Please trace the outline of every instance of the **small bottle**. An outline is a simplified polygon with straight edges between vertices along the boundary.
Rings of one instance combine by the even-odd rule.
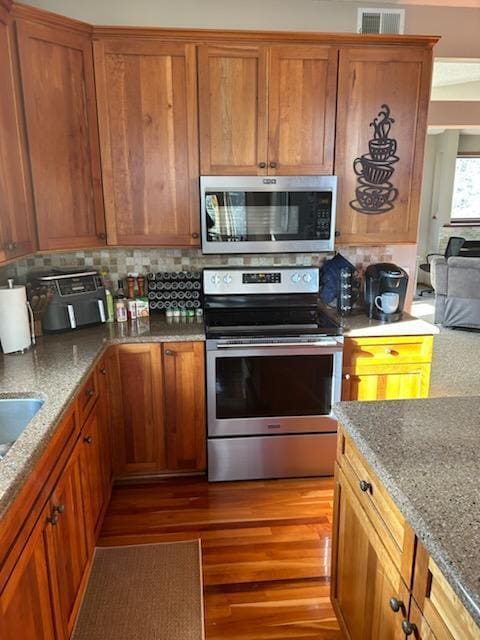
[[[107,314],[106,322],[110,323],[114,323],[115,317],[114,304],[112,291],[113,287],[110,279],[107,272],[102,272],[101,275],[102,283],[105,289],[106,306]]]
[[[116,299],[120,299],[125,298],[124,285],[123,280],[118,280],[117,290],[116,291],[114,296]]]
[[[118,298],[115,303],[115,311],[116,321],[120,323],[127,321],[127,307],[125,298]]]

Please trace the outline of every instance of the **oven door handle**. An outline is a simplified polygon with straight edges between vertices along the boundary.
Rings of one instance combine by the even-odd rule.
[[[295,347],[337,347],[342,346],[336,341],[331,340],[331,341],[301,342],[267,343],[259,343],[247,344],[243,343],[233,344],[232,343],[224,344],[220,343],[216,345],[217,349],[230,349],[232,348],[237,349],[241,348],[248,349],[252,349],[269,347],[272,348]]]

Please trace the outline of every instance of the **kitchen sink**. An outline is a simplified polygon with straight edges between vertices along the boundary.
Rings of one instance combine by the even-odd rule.
[[[8,450],[30,422],[35,415],[43,405],[44,401],[38,398],[0,398],[0,458],[4,456]]]

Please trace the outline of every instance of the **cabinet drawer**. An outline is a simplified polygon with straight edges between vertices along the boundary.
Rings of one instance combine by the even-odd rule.
[[[415,579],[413,592],[425,620],[437,640],[480,640],[480,629],[476,624],[437,566],[420,544],[415,569]],[[419,583],[423,588],[419,591]]]
[[[80,424],[82,426],[91,409],[95,403],[98,397],[98,383],[96,370],[93,370],[81,390],[78,396],[78,408]]]
[[[380,536],[391,557],[406,583],[410,584],[413,563],[414,535],[404,518],[382,485],[348,437],[340,430],[339,435],[338,462],[377,532]]]
[[[385,338],[346,338],[344,348],[344,366],[353,371],[369,366],[383,364],[390,364],[430,362],[432,358],[433,336],[410,336],[412,337]]]

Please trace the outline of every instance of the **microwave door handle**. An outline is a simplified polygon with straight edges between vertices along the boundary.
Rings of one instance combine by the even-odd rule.
[[[103,300],[99,299],[97,300],[99,313],[100,317],[100,321],[103,323],[107,322],[106,321],[105,309],[104,305]]]
[[[67,306],[67,310],[71,329],[75,329],[77,327],[74,309],[73,305],[69,304]]]

